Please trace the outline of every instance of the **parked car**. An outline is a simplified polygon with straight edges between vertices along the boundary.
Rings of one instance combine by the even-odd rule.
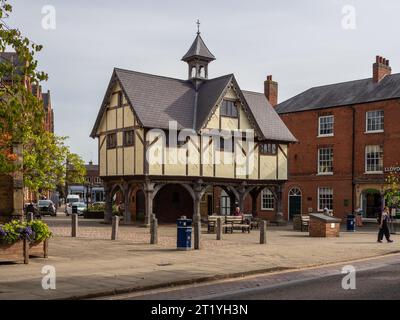
[[[65,210],[65,212],[68,216],[68,210],[71,209],[72,204],[75,203],[80,202],[80,197],[77,195],[68,195],[66,199]]]
[[[38,205],[38,211],[40,216],[48,215],[52,216],[56,216],[56,208],[54,204],[51,200],[39,200]]]
[[[70,205],[72,206],[67,206],[67,211],[66,215],[68,216],[72,214],[74,211],[75,208],[76,210],[76,211],[79,216],[84,214],[84,212],[87,208],[87,207],[86,203],[82,202],[75,202]]]

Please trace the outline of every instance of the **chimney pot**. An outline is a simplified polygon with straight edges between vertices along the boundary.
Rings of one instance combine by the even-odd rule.
[[[373,64],[373,81],[376,83],[383,79],[386,75],[390,75],[391,73],[391,69],[389,65],[389,60],[381,56],[376,56],[376,63]]]

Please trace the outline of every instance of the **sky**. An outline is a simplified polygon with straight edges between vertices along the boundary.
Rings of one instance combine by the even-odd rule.
[[[398,34],[400,29],[400,0],[304,0],[300,1],[288,0],[203,0],[199,1],[179,0],[158,1],[118,0],[111,1],[99,0],[11,0],[13,14],[5,21],[9,26],[18,28],[35,43],[44,45],[44,49],[38,56],[39,68],[49,73],[49,80],[42,84],[44,92],[50,89],[55,116],[55,134],[69,137],[68,143],[72,151],[82,156],[84,160],[97,162],[97,141],[89,137],[114,67],[186,79],[188,66],[180,60],[192,43],[197,32],[196,19],[201,21],[201,34],[207,46],[217,59],[209,65],[209,78],[234,73],[241,89],[263,92],[263,83],[267,75],[272,75],[279,84],[279,102],[283,101],[311,87],[371,77],[373,63],[377,54],[388,58],[394,73],[400,72],[400,47]],[[46,6],[52,6],[49,12]]]

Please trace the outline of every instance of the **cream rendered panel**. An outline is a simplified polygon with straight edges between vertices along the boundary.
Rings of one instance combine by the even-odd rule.
[[[162,173],[163,153],[166,151],[163,149],[163,140],[160,135],[161,134],[156,132],[152,133],[148,133],[147,137],[149,146],[148,155],[145,155],[149,157],[148,162],[149,160],[149,174],[152,175],[162,175]]]
[[[205,127],[207,128],[214,129],[219,129],[219,126],[220,110],[218,106],[215,111],[212,115],[210,120],[209,121],[206,125]]]
[[[259,156],[259,149],[257,144],[254,144],[253,149],[254,150],[248,152],[253,152],[254,156],[253,158],[254,160],[253,164],[251,164],[248,158],[249,164],[248,163],[249,170],[249,178],[251,179],[258,180],[259,178],[259,169],[260,171],[259,164],[259,160],[258,162]]]
[[[100,150],[99,151],[99,175],[101,176],[105,176],[106,174],[106,163],[107,159],[106,158],[107,153],[106,144],[106,140],[105,142],[106,137],[105,135],[101,135],[100,137],[99,135],[99,146]]]
[[[230,87],[227,91],[225,95],[225,98],[230,99],[237,99],[237,96],[234,90]]]
[[[216,163],[216,177],[231,178],[235,178],[234,171],[234,154],[231,152],[226,152],[216,151],[216,159],[218,163],[217,165]],[[218,156],[220,157],[218,161]]]
[[[188,149],[188,160],[187,158],[188,166],[188,175],[191,176],[200,176],[200,158],[198,148],[199,148],[198,144],[200,144],[200,138],[199,141],[195,141],[189,140],[188,145],[187,143]]]
[[[135,123],[135,118],[133,113],[130,107],[129,106],[125,106],[124,109],[124,126],[127,127],[133,127]]]
[[[114,149],[109,149],[111,150],[107,150],[107,166],[108,176],[112,176],[117,174],[116,171],[116,150]]]
[[[247,170],[248,164],[248,159],[250,159],[250,156],[249,156],[247,143],[245,143],[241,140],[240,140],[236,142],[235,150],[236,150],[235,154],[236,172],[236,177],[239,178],[245,179],[247,177],[248,169]]]
[[[249,122],[247,114],[246,114],[242,108],[241,106],[239,109],[240,118],[239,116],[240,124],[240,130],[253,129]]]
[[[280,148],[284,151],[282,152],[278,147],[278,179],[283,180],[287,180],[288,176],[288,163],[285,154],[287,155],[288,149],[287,145],[280,145]]]
[[[144,174],[144,147],[143,143],[145,140],[144,133],[144,129],[135,129],[135,143],[136,141],[135,148],[135,173],[136,175],[140,175]]]
[[[107,125],[106,127],[107,122],[107,118],[106,116],[107,112],[106,111],[103,115],[102,119],[101,119],[99,127],[97,131],[97,135],[98,134],[104,133],[107,129]]]
[[[209,144],[208,143],[204,146],[202,146],[203,151],[202,156],[203,172],[203,176],[212,177],[214,173],[214,164],[213,166],[214,160],[213,147],[213,143]]]
[[[108,109],[105,114],[106,115],[107,123],[107,129],[108,131],[117,129],[116,128],[116,114],[115,110],[110,110]]]
[[[166,148],[164,153],[165,165],[164,164],[165,175],[179,176],[186,175],[186,149],[185,147],[177,148],[179,147],[175,148]]]
[[[260,160],[260,179],[275,180],[276,180],[277,176],[277,159],[275,155],[269,156],[271,155],[261,155]]]
[[[227,117],[221,117],[221,129],[224,130],[237,130],[238,128],[238,119]]]
[[[135,152],[134,147],[127,147],[125,148],[124,149],[124,175],[134,175],[134,154]]]
[[[109,103],[111,107],[117,107],[118,105],[118,94],[112,94],[110,97],[110,103]],[[118,85],[120,84],[116,84],[114,87],[112,92],[114,93],[120,91],[121,89],[122,88]]]
[[[117,118],[117,128],[122,128],[124,127],[123,114],[123,108],[118,108],[117,110],[116,108]]]

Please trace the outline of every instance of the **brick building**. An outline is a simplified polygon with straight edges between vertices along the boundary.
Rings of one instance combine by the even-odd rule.
[[[385,174],[390,171],[399,171],[400,155],[398,149],[400,145],[400,74],[391,74],[390,61],[377,55],[370,78],[312,88],[276,106],[276,110],[299,142],[290,146],[289,159],[289,180],[284,189],[284,210],[291,218],[294,214],[321,211],[326,207],[333,210],[335,216],[342,218],[360,207],[365,218],[374,218],[383,206],[384,200]]]

